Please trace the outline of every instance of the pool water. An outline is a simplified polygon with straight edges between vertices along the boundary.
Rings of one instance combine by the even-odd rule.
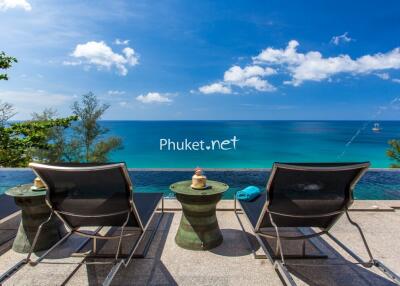
[[[400,200],[400,170],[392,170],[370,169],[363,177],[356,187],[354,195],[355,199],[370,200]],[[137,192],[163,192],[166,197],[175,197],[169,189],[169,185],[178,181],[190,179],[194,171],[174,171],[160,170],[154,171],[140,170],[138,171],[129,171],[130,176]],[[232,199],[235,192],[247,186],[252,185],[258,186],[261,188],[265,188],[269,175],[269,171],[261,170],[244,170],[246,171],[236,170],[221,171],[206,171],[207,179],[225,182],[230,186],[229,190],[224,194],[223,199]],[[0,171],[0,194],[4,193],[8,188],[21,184],[32,182],[35,176],[31,170],[27,169],[6,169]]]

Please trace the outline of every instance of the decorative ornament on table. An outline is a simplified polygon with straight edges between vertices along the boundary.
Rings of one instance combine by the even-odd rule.
[[[42,190],[46,188],[42,180],[38,177],[37,176],[34,180],[33,185],[31,188],[31,190]]]
[[[197,189],[202,190],[207,188],[206,181],[207,179],[205,175],[204,177],[203,170],[199,167],[198,166],[195,170],[195,174],[192,177],[192,182],[191,186],[193,189]]]

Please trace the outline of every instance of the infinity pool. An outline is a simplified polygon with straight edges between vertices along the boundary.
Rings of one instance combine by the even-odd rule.
[[[372,200],[400,200],[400,170],[370,169],[364,176],[356,187],[355,194],[355,199]],[[169,185],[177,181],[186,180],[191,178],[193,171],[181,170],[183,171],[157,170],[145,170],[130,170],[129,173],[133,182],[137,192],[163,192],[167,198],[175,196],[169,190]],[[215,170],[206,172],[207,177],[212,180],[222,181],[226,183],[230,186],[229,190],[224,194],[224,199],[232,199],[235,192],[249,185],[255,185],[264,188],[269,176],[269,170],[259,170]],[[10,187],[21,184],[33,182],[34,174],[30,169],[5,169],[0,171],[0,194],[4,193]]]

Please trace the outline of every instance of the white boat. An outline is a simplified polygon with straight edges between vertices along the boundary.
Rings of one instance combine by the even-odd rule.
[[[380,132],[381,130],[379,123],[375,123],[373,129],[372,127],[372,131],[376,132]]]

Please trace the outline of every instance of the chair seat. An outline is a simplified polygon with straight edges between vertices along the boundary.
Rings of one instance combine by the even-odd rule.
[[[262,210],[267,198],[267,192],[263,192],[262,194],[255,199],[251,201],[239,201],[242,208],[245,214],[248,218],[254,229],[261,214]]]
[[[342,214],[338,214],[333,216],[312,218],[300,218],[280,216],[274,215],[274,220],[278,227],[295,227],[318,226],[324,226],[328,225],[332,220],[341,215]],[[261,195],[252,201],[239,201],[245,214],[248,218],[253,228],[256,228],[257,223],[261,215],[262,210],[267,198],[267,192],[263,192]],[[261,224],[261,228],[266,227],[272,227],[270,220],[268,215],[264,215]],[[292,213],[296,214],[295,201],[292,205],[288,206]],[[318,209],[316,213],[324,213],[324,209]],[[330,202],[325,200],[325,204]]]
[[[160,201],[163,196],[163,193],[140,193],[134,192],[133,195],[133,200],[137,210],[138,214],[143,225],[143,227],[146,227],[150,220],[152,215],[156,209]]]

